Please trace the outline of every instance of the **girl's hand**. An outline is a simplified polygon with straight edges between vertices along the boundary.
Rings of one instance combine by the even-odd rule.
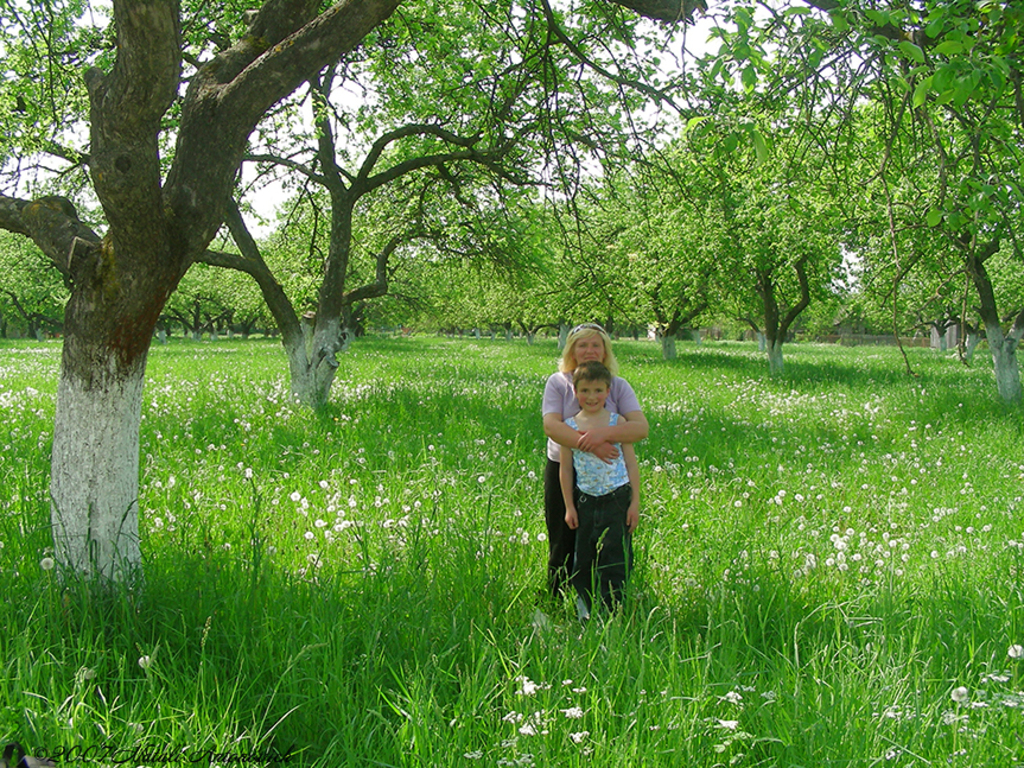
[[[576,509],[567,507],[565,518],[565,522],[570,529],[575,530],[579,527],[578,517]]]
[[[591,453],[595,453],[595,449],[604,443],[608,442],[607,438],[604,434],[604,428],[596,428],[583,432],[581,432],[576,447],[581,450]]]
[[[635,531],[638,526],[639,520],[639,504],[631,504],[627,511],[627,516],[626,520],[627,524],[627,531],[631,534]]]
[[[597,440],[589,433],[583,433],[580,438],[577,444],[577,448],[589,452],[606,463],[612,464],[619,456],[619,450],[611,443]]]

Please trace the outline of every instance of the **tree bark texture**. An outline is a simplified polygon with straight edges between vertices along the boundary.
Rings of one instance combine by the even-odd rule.
[[[120,581],[131,579],[140,564],[138,517],[139,430],[144,372],[144,359],[127,370],[115,352],[104,361],[98,359],[103,350],[95,349],[97,356],[89,376],[83,377],[65,366],[60,374],[52,454],[51,491],[51,519],[56,557],[63,567],[82,575]]]

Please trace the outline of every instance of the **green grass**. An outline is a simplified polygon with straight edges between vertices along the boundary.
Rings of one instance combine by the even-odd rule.
[[[746,344],[682,345],[679,360],[666,364],[653,343],[621,341],[615,349],[652,425],[650,438],[638,446],[643,487],[637,566],[623,614],[581,628],[568,608],[539,601],[546,555],[541,508],[540,395],[558,354],[553,343],[417,339],[361,339],[344,359],[328,410],[316,415],[288,402],[284,354],[276,342],[174,343],[152,349],[143,409],[140,502],[146,584],[131,593],[60,581],[39,563],[51,554],[47,481],[59,344],[0,344],[0,611],[0,736],[73,765],[235,763],[316,766],[927,766],[1010,766],[1024,764],[1024,661],[1007,653],[1024,641],[1021,410],[1000,405],[986,365],[969,368],[929,350],[908,350],[916,375],[908,378],[896,350],[791,345],[785,378],[770,380],[764,357]]]

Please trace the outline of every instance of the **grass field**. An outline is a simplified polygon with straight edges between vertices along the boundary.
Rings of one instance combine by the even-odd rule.
[[[649,439],[638,445],[643,488],[637,566],[622,614],[581,627],[570,608],[540,601],[546,553],[540,500],[543,447],[539,408],[544,379],[556,367],[555,343],[414,339],[361,339],[344,359],[328,411],[315,415],[288,402],[285,356],[276,342],[174,343],[151,350],[142,424],[140,504],[145,587],[113,594],[59,580],[52,569],[47,486],[59,343],[0,342],[0,661],[0,736],[67,765],[518,766],[1024,766],[1024,453],[1024,411],[1000,405],[984,357],[971,370],[930,350],[908,350],[917,376],[908,377],[895,350],[791,345],[785,379],[769,380],[765,358],[744,343],[681,346],[679,360],[666,364],[653,343],[620,341],[615,349],[652,425]]]

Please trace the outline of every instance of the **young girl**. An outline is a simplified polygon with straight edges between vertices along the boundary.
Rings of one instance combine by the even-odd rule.
[[[588,451],[604,461],[609,461],[619,454],[614,443],[631,444],[647,438],[648,426],[635,393],[627,381],[617,375],[617,365],[609,337],[602,327],[593,323],[584,323],[573,328],[568,335],[557,373],[552,374],[546,382],[542,407],[544,431],[547,437],[547,460],[544,473],[544,501],[549,550],[548,565],[548,588],[553,597],[561,596],[573,570],[576,534],[565,522],[566,511],[559,481],[560,446]],[[605,408],[621,416],[616,425],[580,432],[564,423],[566,419],[577,414],[580,409],[571,384],[572,373],[579,364],[592,360],[600,361],[609,369],[613,377]]]
[[[599,588],[603,604],[610,609],[619,601],[631,561],[631,536],[639,522],[639,473],[637,460],[632,444],[620,444],[618,458],[608,463],[585,451],[560,447],[560,484],[566,509],[565,523],[576,532],[575,565],[572,580],[577,592],[577,609],[581,619],[589,618],[593,602],[593,592]],[[612,382],[611,372],[601,362],[589,361],[577,367],[573,375],[573,386],[581,411],[566,421],[567,425],[584,432],[616,425],[620,416],[605,409]]]

